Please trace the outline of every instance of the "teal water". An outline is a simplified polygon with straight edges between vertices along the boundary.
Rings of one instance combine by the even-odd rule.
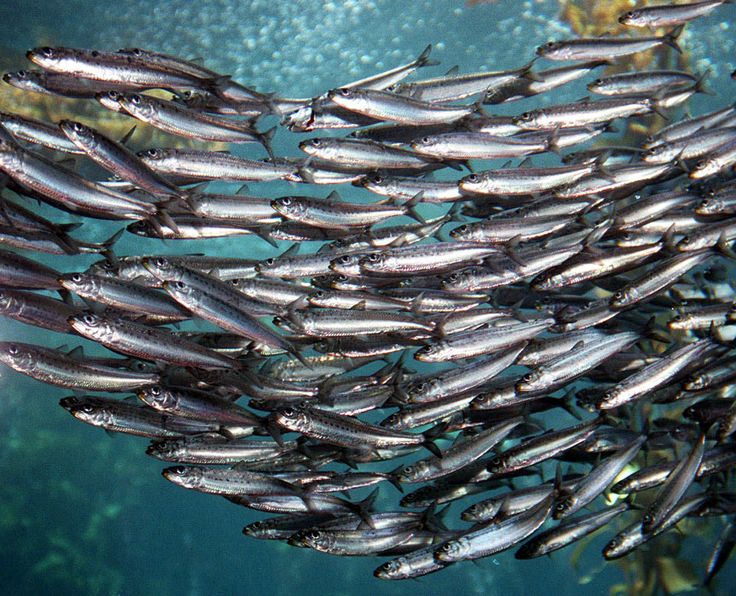
[[[161,464],[145,456],[146,439],[109,435],[74,420],[56,404],[69,393],[26,379],[3,367],[0,374],[0,592],[7,594],[158,594],[162,595],[257,594],[348,595],[371,594],[607,594],[610,586],[624,580],[623,567],[604,563],[599,553],[612,532],[597,533],[574,566],[570,561],[573,548],[540,560],[518,563],[510,552],[472,564],[457,565],[416,582],[392,584],[373,579],[372,571],[382,560],[338,558],[241,536],[242,526],[263,517],[222,500],[176,487],[160,477]],[[23,2],[8,0],[0,6],[0,44],[19,69],[27,66],[22,52],[40,44],[109,48],[137,46],[206,60],[206,65],[262,90],[293,97],[311,96],[343,83],[412,59],[428,43],[436,44],[432,55],[443,64],[434,74],[459,63],[463,71],[511,68],[530,60],[538,44],[571,34],[567,26],[555,20],[557,3],[504,1],[471,7],[448,1],[295,2],[222,0],[204,3],[181,0],[162,2],[119,0],[113,3],[85,0]],[[717,95],[694,98],[692,112],[703,112],[733,90],[728,77],[736,62],[732,24],[736,26],[736,7],[728,6],[688,27],[682,44],[691,52],[694,71],[712,70],[709,86]],[[248,239],[166,244],[127,235],[116,248],[121,253],[197,251],[265,258],[278,252],[261,241]],[[78,341],[2,320],[0,336],[54,347]],[[680,552],[701,573],[712,535],[688,537]],[[84,268],[92,259],[46,258],[49,263],[68,271]],[[98,240],[108,236],[106,225],[84,225],[85,238]],[[585,95],[583,86],[552,95],[556,102]],[[293,143],[280,132],[276,152],[294,155]],[[722,594],[735,578],[732,564],[717,581]],[[279,187],[262,186],[258,192],[279,192]],[[521,103],[503,113],[515,113]],[[254,156],[253,147],[241,151]]]

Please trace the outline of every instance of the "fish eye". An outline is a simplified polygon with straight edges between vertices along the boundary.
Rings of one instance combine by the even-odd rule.
[[[310,141],[311,145],[315,147],[319,147],[321,143],[320,139],[311,139]]]
[[[529,112],[523,112],[519,117],[519,119],[524,120],[529,120],[532,118],[532,114]]]
[[[268,258],[265,260],[265,264],[269,266],[270,266],[274,265],[275,261],[275,259],[273,258]]]
[[[169,469],[169,473],[180,476],[185,474],[187,468],[184,466],[177,466]]]
[[[160,152],[156,149],[148,149],[145,153],[146,156],[152,158],[156,159],[156,158],[160,157]]]
[[[459,279],[459,275],[457,273],[453,273],[449,275],[448,274],[447,280],[451,282],[454,282],[458,280]]]
[[[636,14],[635,11],[629,11],[624,14],[624,18],[632,18],[637,15]]]
[[[81,283],[82,279],[82,275],[79,273],[74,273],[70,278],[72,282],[77,283]]]
[[[372,254],[368,255],[367,260],[370,262],[375,263],[380,261],[382,256],[376,253]]]
[[[174,281],[174,282],[170,284],[174,289],[178,290],[182,290],[186,289],[186,285],[183,282],[179,281]]]
[[[680,240],[680,244],[683,245],[688,245],[691,241],[689,237],[687,235]]]
[[[158,385],[154,385],[149,388],[149,391],[150,395],[155,396],[159,396],[161,393],[161,387]]]
[[[141,104],[142,100],[141,96],[137,94],[134,94],[129,96],[129,100],[131,104],[136,105],[136,106]]]
[[[547,49],[553,49],[557,46],[557,42],[551,41],[544,43],[544,47]]]
[[[81,133],[85,131],[86,127],[80,123],[75,121],[72,125],[74,132]]]
[[[531,373],[527,373],[522,377],[522,381],[528,383],[532,381],[533,379],[533,374]]]
[[[349,264],[351,261],[351,257],[348,255],[344,255],[338,258],[338,263],[345,265]]]
[[[420,142],[424,144],[428,144],[430,142],[430,138],[427,136],[421,138]]]
[[[453,232],[458,233],[464,233],[468,231],[468,226],[464,224],[453,230]]]
[[[275,316],[273,319],[273,323],[278,326],[278,325],[282,325],[285,321],[285,319],[283,317],[279,316]]]
[[[642,523],[643,525],[647,525],[651,524],[654,520],[652,514],[648,513],[646,513],[642,518]]]
[[[373,176],[369,177],[370,181],[374,183],[379,184],[383,182],[383,177],[379,174],[374,174]]]
[[[324,291],[320,290],[313,294],[314,297],[319,298],[323,298],[325,295]]]
[[[54,56],[54,52],[53,48],[47,47],[42,47],[40,51],[43,55],[44,56],[48,58],[52,58]]]
[[[466,179],[467,181],[472,182],[478,182],[479,180],[479,176],[476,174],[470,174]]]
[[[411,466],[407,466],[403,468],[402,473],[406,475],[412,474],[413,470]]]
[[[8,346],[7,351],[10,355],[16,355],[19,353],[19,349],[16,345],[12,344]]]
[[[290,198],[286,197],[284,197],[278,200],[279,204],[286,207],[290,206],[292,202]]]
[[[94,407],[90,404],[83,404],[80,409],[84,412],[84,413],[89,414],[93,413],[94,409]]]
[[[90,326],[94,326],[97,324],[97,320],[95,316],[90,314],[87,314],[83,315],[82,320],[85,324]]]
[[[289,418],[291,418],[295,416],[297,411],[293,408],[286,408],[281,411],[282,416]]]
[[[28,72],[24,70],[20,70],[15,73],[18,78],[25,78],[28,76]]]
[[[100,53],[98,52],[100,51],[94,50],[89,54],[93,57],[99,57]]]
[[[621,300],[624,298],[624,294],[622,291],[618,291],[616,292],[615,292],[614,296],[613,296],[615,300]]]
[[[353,94],[353,90],[349,88],[342,88],[338,90],[339,94],[345,97],[351,97]]]

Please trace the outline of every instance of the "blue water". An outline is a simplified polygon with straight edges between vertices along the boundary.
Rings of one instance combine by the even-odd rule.
[[[3,368],[0,372],[0,594],[158,594],[162,595],[257,594],[349,595],[381,594],[607,594],[610,586],[624,580],[622,566],[604,563],[599,553],[612,532],[595,535],[575,567],[569,561],[573,548],[533,562],[517,562],[509,552],[472,564],[457,565],[415,582],[392,584],[373,579],[372,571],[382,560],[338,558],[241,536],[243,525],[264,517],[219,499],[176,487],[160,477],[161,464],[143,455],[147,440],[123,436],[110,437],[73,419],[56,404],[69,393],[32,381]],[[262,90],[293,97],[309,96],[414,58],[430,41],[435,45],[433,57],[442,61],[441,72],[457,63],[464,72],[515,67],[531,59],[537,44],[571,34],[567,26],[555,20],[556,2],[505,2],[467,7],[461,2],[438,1],[302,2],[217,0],[212,2],[121,0],[112,3],[86,0],[20,2],[9,0],[0,5],[0,42],[19,69],[27,66],[22,52],[39,44],[110,48],[138,46],[205,60],[206,65]],[[711,67],[710,87],[722,97],[700,96],[692,101],[692,111],[702,112],[734,89],[727,75],[735,67],[734,37],[728,23],[736,23],[736,7],[728,6],[688,27],[682,44],[692,52],[692,68],[700,73]],[[242,239],[206,242],[206,251],[260,257],[272,256],[276,251],[259,240]],[[75,341],[2,320],[0,336],[54,347]],[[203,244],[167,244],[128,236],[117,246],[120,252],[203,250]],[[708,548],[708,539],[692,535],[683,550],[700,576]],[[90,259],[47,258],[61,269],[84,268]],[[582,85],[555,95],[553,100],[574,99],[586,94]],[[727,570],[717,583],[723,591],[735,576]],[[277,152],[289,153],[289,141],[278,140]],[[107,229],[84,225],[101,239]]]

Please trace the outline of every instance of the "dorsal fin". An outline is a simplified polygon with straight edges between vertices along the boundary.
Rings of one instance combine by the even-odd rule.
[[[123,145],[126,145],[127,143],[134,133],[136,129],[137,125],[133,125],[129,131],[121,138],[119,142]]]
[[[299,245],[298,243],[294,243],[284,251],[279,257],[280,258],[284,258],[294,256],[296,255],[299,249]]]

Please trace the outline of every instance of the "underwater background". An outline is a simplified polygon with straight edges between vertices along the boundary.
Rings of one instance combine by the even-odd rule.
[[[691,571],[700,579],[717,524],[681,524],[684,533],[710,528],[708,535],[664,536],[645,550],[615,562],[605,562],[599,552],[612,532],[600,532],[588,541],[535,561],[516,561],[511,551],[480,561],[478,565],[458,565],[415,582],[392,584],[372,578],[379,558],[339,558],[270,541],[258,541],[242,536],[242,526],[265,516],[194,491],[184,491],[161,478],[162,463],[144,456],[147,439],[109,435],[74,420],[57,402],[68,393],[2,368],[0,375],[0,592],[4,594],[315,594],[499,594],[571,594],[652,593],[664,580],[667,590],[676,592]],[[109,2],[81,0],[23,2],[10,0],[0,3],[0,69],[25,68],[24,51],[42,45],[100,48],[140,47],[190,58],[201,57],[208,66],[260,91],[304,98],[413,59],[430,42],[434,46],[432,57],[443,62],[431,72],[438,75],[458,63],[462,72],[515,68],[533,58],[535,47],[551,39],[604,31],[630,3],[501,0],[497,2],[361,0],[336,1],[220,0],[207,2],[132,0]],[[736,6],[726,6],[688,26],[682,40],[691,72],[711,71],[707,82],[714,95],[699,95],[689,102],[694,115],[722,104],[734,88],[728,74],[736,67]],[[115,249],[120,254],[194,252],[261,258],[279,253],[257,237],[168,243],[125,235]],[[52,120],[75,115],[75,102],[16,94],[0,90],[0,109],[19,111]],[[0,337],[58,348],[70,338],[2,319]],[[66,272],[85,268],[94,258],[33,256]],[[534,105],[578,99],[585,87],[572,85],[549,97],[544,96]],[[717,577],[715,593],[728,594],[736,579],[733,562]],[[279,133],[274,147],[278,155],[294,155],[294,139]],[[91,241],[109,237],[108,224],[84,225]],[[258,185],[258,194],[279,193],[285,186]],[[232,150],[254,157],[258,150],[250,147]],[[608,13],[588,9],[595,4],[608,5]],[[93,345],[73,338],[68,347]],[[515,114],[517,105],[497,111]]]

